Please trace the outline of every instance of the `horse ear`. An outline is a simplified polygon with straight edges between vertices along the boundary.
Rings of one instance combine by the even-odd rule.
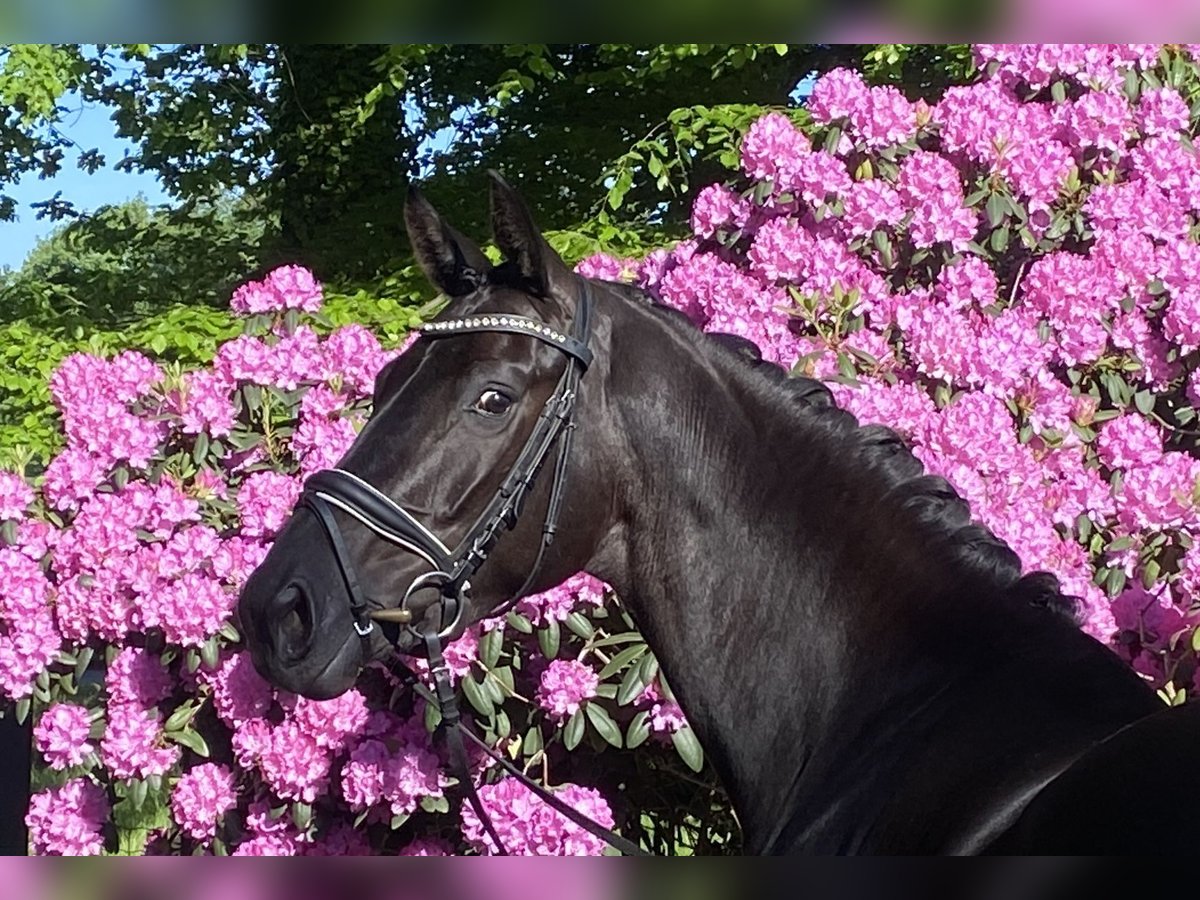
[[[547,242],[536,225],[528,206],[516,191],[494,170],[488,171],[491,182],[491,213],[493,233],[496,243],[506,258],[516,266],[521,275],[540,296],[547,298],[553,296],[555,287],[559,287],[566,294],[565,286],[576,276]]]
[[[486,272],[492,267],[479,247],[445,222],[428,201],[415,187],[410,186],[404,210],[406,229],[417,261],[433,285],[449,297],[460,297],[471,293],[479,287]]]

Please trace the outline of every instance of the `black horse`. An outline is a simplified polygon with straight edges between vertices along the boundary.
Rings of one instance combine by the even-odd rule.
[[[736,337],[714,339],[633,289],[577,277],[548,246],[520,198],[497,177],[492,186],[493,232],[507,261],[497,268],[414,193],[405,215],[418,261],[451,303],[439,319],[459,322],[420,340],[379,374],[372,416],[339,468],[409,512],[408,541],[380,540],[379,515],[353,515],[354,504],[297,510],[242,593],[239,617],[258,670],[281,687],[317,698],[347,691],[364,665],[392,648],[366,617],[363,595],[433,618],[446,612],[438,601],[461,600],[443,634],[449,639],[522,593],[543,590],[583,569],[613,584],[647,638],[735,805],[748,853],[1180,852],[1191,849],[1191,802],[1200,799],[1200,721],[1190,708],[1168,709],[1117,656],[1078,629],[1071,602],[1045,573],[1022,577],[1015,553],[977,523],[947,481],[928,475],[896,435],[883,427],[861,427],[813,380],[788,377]],[[529,461],[529,449],[571,379],[588,362],[573,409],[574,449],[532,484],[520,516],[501,510],[511,531],[485,545],[486,563],[470,569],[470,593],[441,590],[451,578],[420,579],[446,562],[443,550],[478,532],[481,515]],[[556,539],[546,547],[542,526],[561,502]],[[415,629],[402,630],[399,650],[419,650]],[[546,463],[572,431],[551,433]]]

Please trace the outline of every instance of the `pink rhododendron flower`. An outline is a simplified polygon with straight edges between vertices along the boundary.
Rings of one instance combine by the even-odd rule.
[[[514,779],[505,778],[496,783],[480,786],[478,792],[484,808],[488,813],[507,852],[514,855],[601,855],[607,845],[563,816]],[[560,786],[554,793],[563,801],[606,828],[613,828],[614,821],[607,803],[594,789],[569,784]],[[480,853],[491,854],[496,852],[473,810],[464,802],[461,810],[463,835]]]
[[[110,805],[102,787],[84,778],[76,778],[59,787],[51,788],[33,795],[25,820],[34,854],[71,856],[101,855],[105,852],[101,828],[109,817]]]
[[[224,814],[236,806],[237,796],[234,775],[226,766],[212,763],[203,763],[185,772],[176,783],[171,795],[171,808],[173,817],[185,833],[194,840],[206,842],[215,837],[217,826]]]
[[[572,715],[579,710],[581,702],[594,696],[599,683],[597,673],[589,666],[576,660],[556,660],[551,661],[541,677],[537,697],[538,703],[555,717],[562,718]]]
[[[79,765],[94,751],[94,746],[88,742],[91,720],[86,708],[70,703],[56,703],[49,707],[39,721],[33,732],[35,746],[52,769],[60,770]]]

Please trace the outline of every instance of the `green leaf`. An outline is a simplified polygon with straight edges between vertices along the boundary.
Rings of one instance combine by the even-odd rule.
[[[459,683],[464,695],[473,708],[483,717],[490,717],[494,712],[495,707],[492,700],[470,674],[465,674]]]
[[[644,710],[637,713],[630,722],[626,732],[625,743],[626,748],[632,750],[644,743],[650,735],[649,718],[649,712]]]
[[[168,739],[191,750],[201,757],[207,758],[210,754],[208,746],[203,737],[197,732],[189,728],[165,735]]]
[[[450,808],[448,799],[444,796],[423,796],[419,802],[422,809],[429,813],[442,814],[448,813]]]
[[[200,657],[205,666],[210,669],[214,669],[218,666],[220,648],[219,637],[213,636],[206,640],[200,649]]]
[[[1139,412],[1145,415],[1150,415],[1154,408],[1156,399],[1153,393],[1147,390],[1143,390],[1135,393],[1133,397],[1134,403]]]
[[[172,732],[180,730],[193,718],[198,708],[196,701],[189,701],[178,706],[167,719],[162,729],[167,732]]]
[[[598,677],[602,680],[606,679],[641,657],[648,649],[645,643],[628,647],[613,656],[609,662],[601,669]]]
[[[642,681],[640,666],[630,666],[623,677],[616,696],[616,702],[621,706],[626,706],[642,693],[646,684]]]
[[[497,627],[480,636],[478,648],[479,657],[484,666],[489,669],[494,668],[499,661],[503,645],[503,631]]]
[[[440,724],[442,720],[441,712],[437,705],[432,703],[426,703],[424,710],[424,722],[427,732],[432,734]]]
[[[561,638],[561,630],[557,620],[551,619],[544,627],[538,630],[538,643],[543,655],[548,659],[553,659],[557,657],[559,651]]]
[[[192,455],[194,462],[198,465],[202,464],[207,455],[210,444],[210,440],[207,432],[201,431],[196,436],[193,448]]]
[[[1000,193],[996,192],[990,195],[988,199],[985,207],[989,225],[994,229],[998,227],[1007,215],[1008,209],[1008,204],[1004,197]]]
[[[622,746],[622,735],[619,728],[605,709],[594,701],[586,701],[584,707],[588,718],[601,736],[608,743],[619,750]]]
[[[565,748],[569,751],[574,750],[579,744],[582,739],[585,728],[585,718],[583,710],[579,709],[569,718],[563,732],[563,741]]]
[[[578,636],[585,640],[590,640],[595,634],[594,628],[589,620],[579,612],[572,612],[567,617],[565,621],[569,629]]]
[[[671,735],[672,742],[677,752],[686,765],[694,771],[699,772],[703,769],[704,759],[703,750],[695,734],[689,726],[684,727]]]
[[[1142,569],[1142,582],[1144,587],[1148,590],[1153,587],[1159,576],[1161,569],[1159,562],[1155,559],[1151,559],[1145,563]]]
[[[522,740],[522,753],[527,757],[533,757],[544,748],[544,742],[541,730],[539,726],[535,725],[529,728]]]
[[[297,801],[292,803],[290,809],[292,821],[297,829],[302,832],[306,831],[312,823],[313,817],[313,809],[310,804]]]
[[[519,632],[525,634],[532,634],[534,629],[530,620],[525,616],[514,611],[507,614],[506,619],[507,624]]]
[[[126,796],[132,808],[140,810],[144,806],[148,796],[149,788],[148,784],[144,780],[138,779],[134,779],[128,783],[126,791]]]

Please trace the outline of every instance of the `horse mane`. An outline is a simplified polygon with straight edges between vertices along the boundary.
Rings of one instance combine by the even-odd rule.
[[[840,441],[859,463],[877,475],[885,484],[885,495],[909,512],[922,532],[948,554],[970,576],[995,588],[1002,598],[1048,611],[1078,627],[1081,623],[1079,599],[1062,593],[1057,577],[1043,570],[1021,575],[1021,562],[1014,550],[982,524],[972,520],[969,505],[945,478],[925,473],[924,465],[895,430],[881,425],[861,425],[854,415],[838,406],[831,391],[819,380],[787,372],[783,367],[762,358],[758,345],[735,334],[702,332],[684,313],[660,302],[632,285],[605,281],[605,287],[648,308],[661,319],[693,336],[698,348],[739,362],[738,370],[759,389],[767,391],[777,404],[819,425],[828,433]]]

